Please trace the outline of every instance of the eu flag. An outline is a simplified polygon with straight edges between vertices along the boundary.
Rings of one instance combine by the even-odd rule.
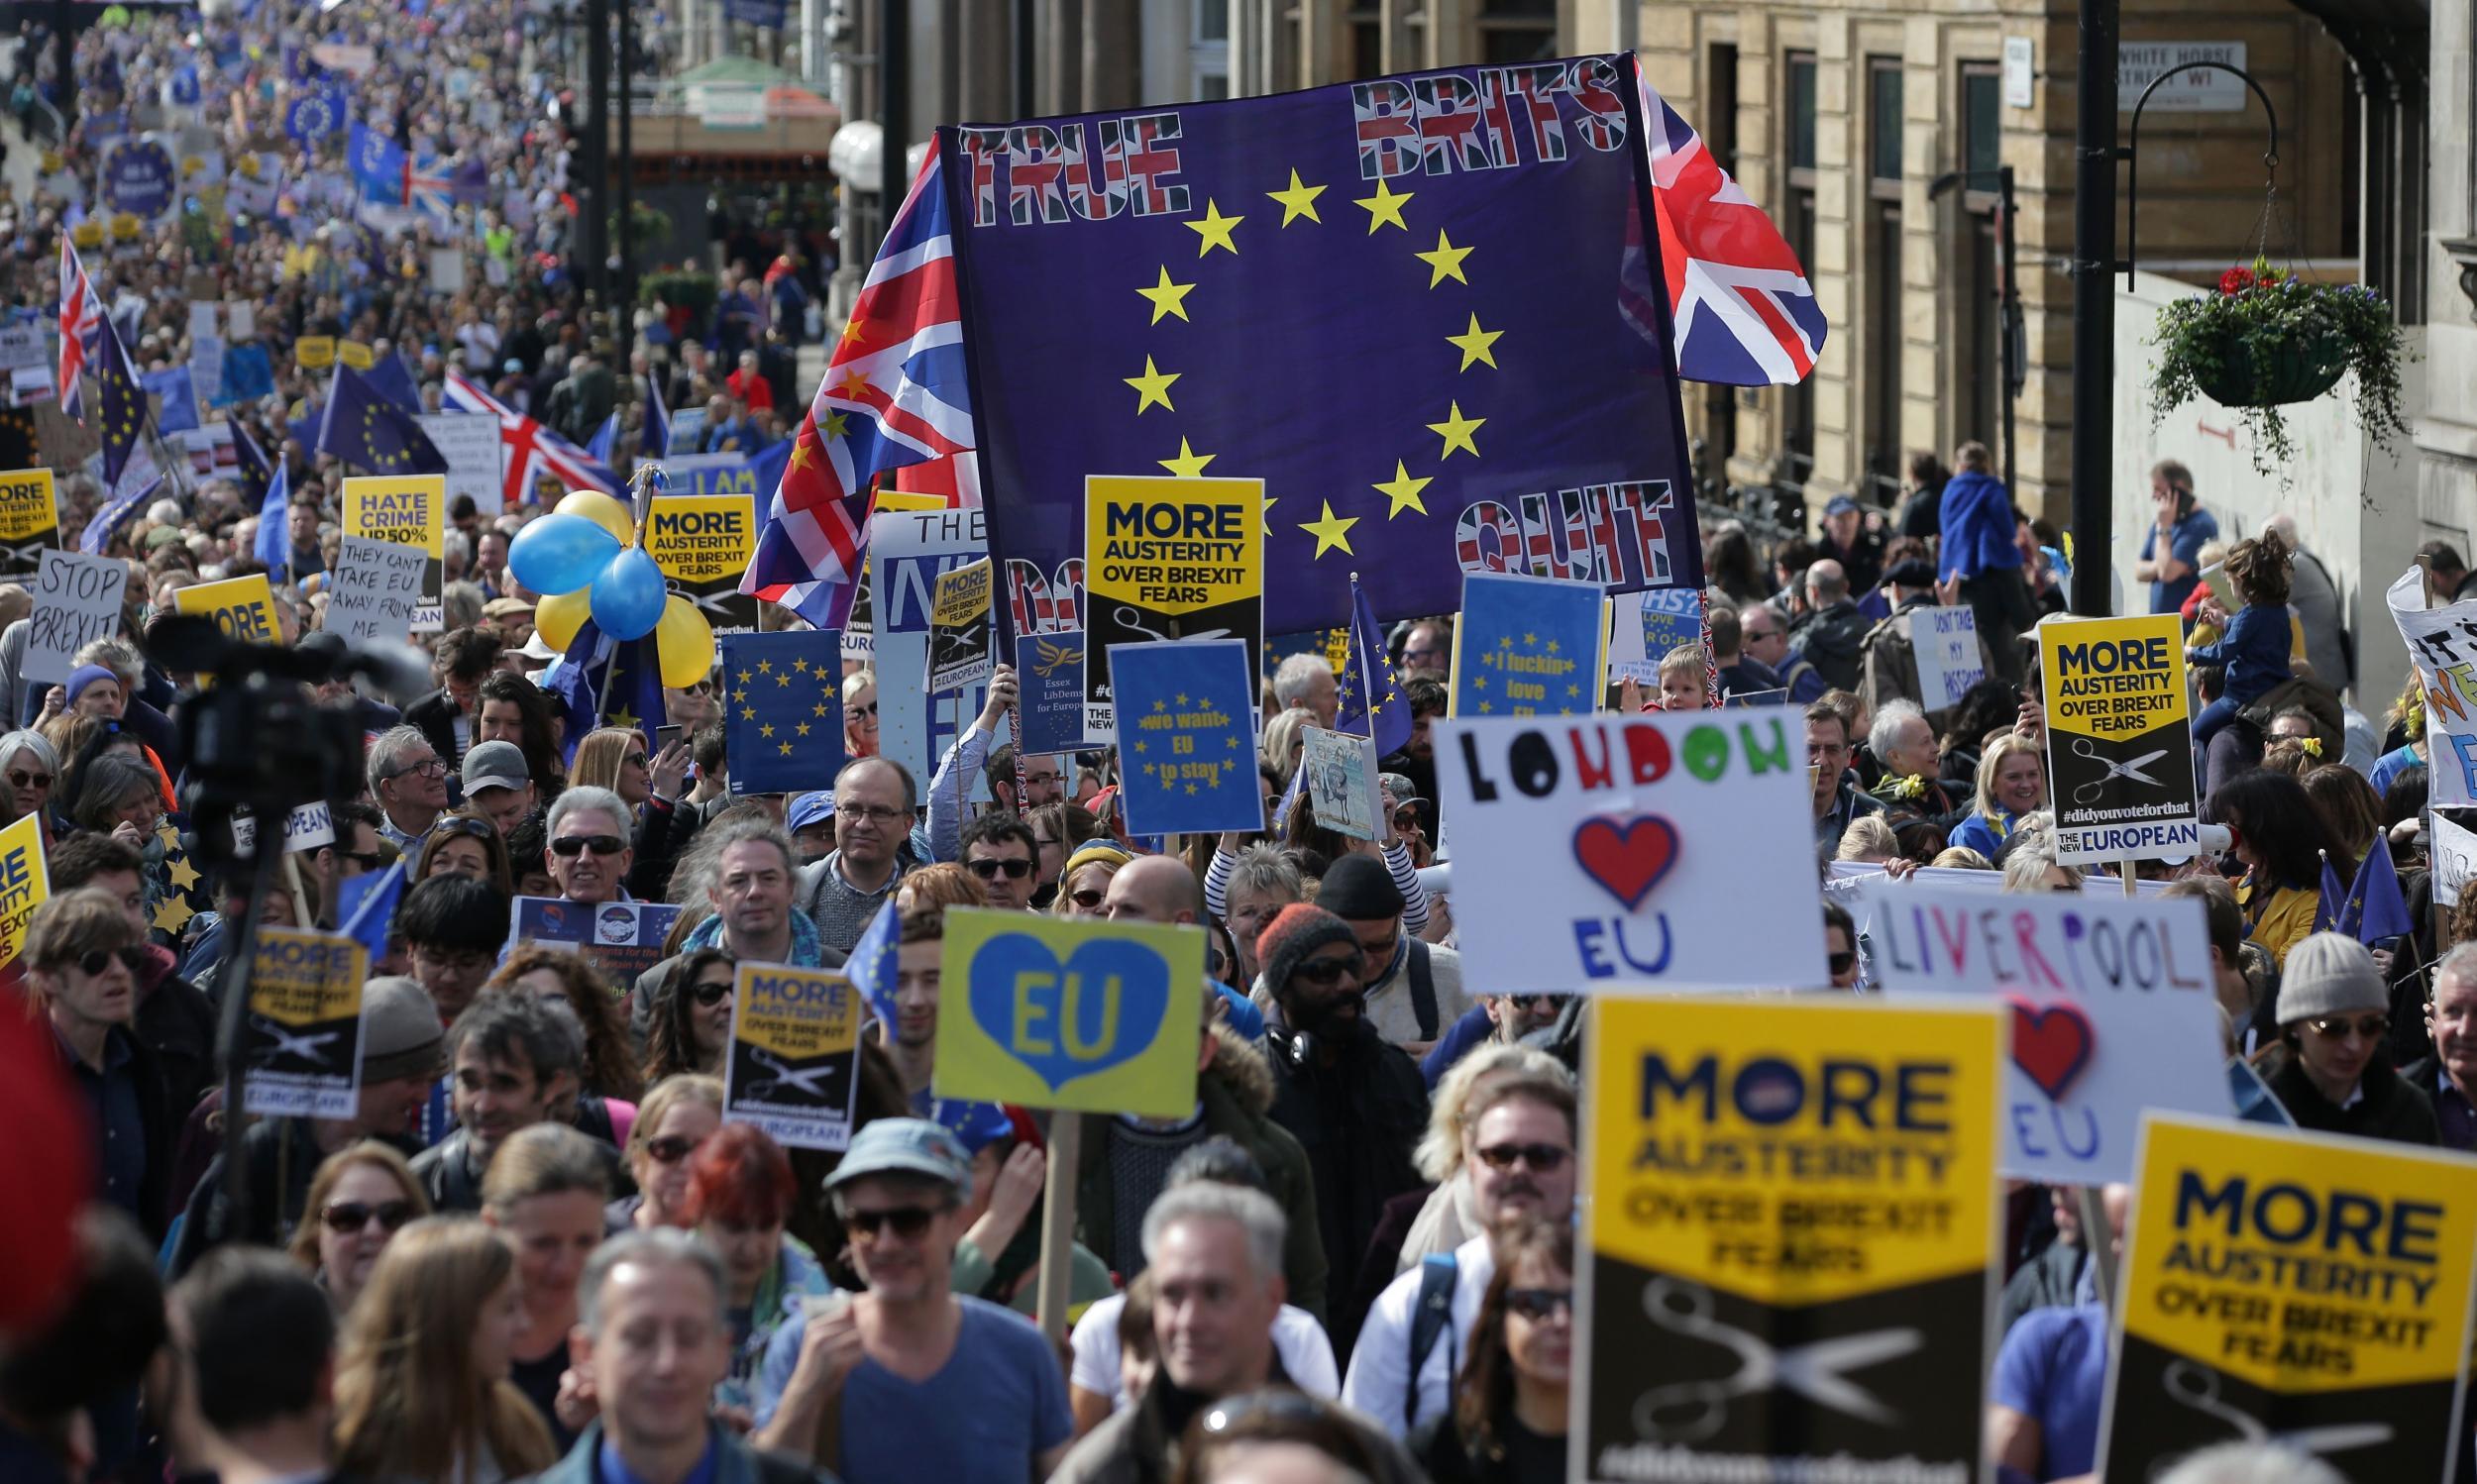
[[[601,720],[606,725],[636,730],[643,736],[649,753],[653,750],[656,729],[667,720],[655,638],[650,634],[635,640],[618,643],[613,650],[605,683],[601,688]]]
[[[719,635],[730,792],[733,795],[790,793],[829,787],[845,761],[840,695],[840,631],[806,630],[790,632]]]
[[[1338,677],[1339,701],[1336,730],[1372,739],[1378,759],[1386,758],[1407,745],[1414,728],[1411,706],[1390,664],[1385,636],[1355,572],[1350,582],[1352,613],[1348,645],[1343,670]]]
[[[315,449],[375,475],[445,474],[448,463],[412,416],[380,394],[364,373],[338,364],[317,435]]]
[[[409,164],[403,146],[356,121],[351,127],[349,138],[349,162],[362,198],[373,203],[401,206],[407,204]]]
[[[102,422],[100,433],[103,483],[107,490],[116,488],[148,419],[148,398],[130,365],[120,334],[107,318],[98,327],[100,354],[90,371],[98,383]]]
[[[289,489],[287,469],[279,463],[267,482],[254,551],[257,560],[267,568],[270,582],[280,584],[290,582],[290,542],[288,528]],[[247,436],[236,427],[236,437]]]
[[[1090,474],[1262,477],[1267,481],[1266,626],[1276,633],[1348,624],[1355,569],[1380,619],[1453,610],[1467,569],[1588,580],[1612,591],[1701,584],[1678,387],[1635,58],[1604,55],[1385,78],[1265,97],[938,131],[938,145],[970,343],[983,488],[1010,492],[988,506],[993,555],[1049,574],[1082,555],[1082,498]]]
[[[407,413],[417,417],[422,411],[418,386],[413,371],[400,353],[391,350],[386,356],[376,359],[366,376],[371,388]]]

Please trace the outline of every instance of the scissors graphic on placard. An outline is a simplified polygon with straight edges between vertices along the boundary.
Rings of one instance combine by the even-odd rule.
[[[1842,1374],[1910,1353],[1923,1346],[1923,1331],[1913,1327],[1884,1329],[1779,1349],[1754,1334],[1714,1320],[1712,1295],[1699,1284],[1660,1277],[1647,1285],[1643,1303],[1648,1316],[1658,1327],[1719,1344],[1736,1353],[1739,1368],[1731,1375],[1705,1381],[1676,1383],[1649,1390],[1637,1401],[1633,1416],[1638,1431],[1649,1437],[1691,1441],[1709,1437],[1725,1424],[1731,1398],[1782,1389],[1794,1391],[1836,1411],[1882,1426],[1897,1425],[1900,1415]]]
[[[292,1033],[268,1015],[255,1014],[251,1017],[254,1029],[274,1039],[274,1045],[261,1047],[253,1057],[254,1062],[263,1065],[279,1057],[291,1057],[308,1062],[315,1066],[323,1066],[328,1058],[319,1048],[338,1039],[342,1032],[329,1032],[311,1035]]]
[[[798,1069],[788,1066],[772,1053],[761,1048],[753,1051],[752,1058],[758,1065],[777,1075],[753,1081],[747,1089],[747,1096],[761,1100],[785,1088],[821,1101],[829,1101],[832,1095],[822,1084],[825,1079],[840,1072],[842,1068],[836,1063]]]
[[[1149,627],[1142,621],[1151,616],[1131,606],[1121,604],[1115,608],[1114,621],[1129,630],[1152,641],[1167,642],[1178,640],[1209,640],[1229,637],[1231,630],[1221,629],[1174,635]]]
[[[2392,1426],[2381,1423],[2342,1424],[2274,1432],[2259,1419],[2221,1402],[2219,1374],[2201,1363],[2180,1358],[2165,1367],[2164,1385],[2170,1397],[2179,1404],[2220,1420],[2235,1430],[2238,1437],[2247,1442],[2268,1442],[2318,1455],[2387,1443],[2395,1436]]]
[[[2103,794],[2108,784],[2119,778],[2153,787],[2165,787],[2166,781],[2154,777],[2144,770],[2151,764],[2168,755],[2168,749],[2159,749],[2123,762],[2110,760],[2098,753],[2087,737],[2075,737],[2072,749],[2074,756],[2100,764],[2107,770],[2100,778],[2075,788],[2074,803],[2087,806]]]

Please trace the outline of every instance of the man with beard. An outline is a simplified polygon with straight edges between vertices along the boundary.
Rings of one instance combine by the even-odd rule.
[[[1463,1057],[1485,1044],[1520,1044],[1526,1037],[1555,1025],[1570,996],[1541,992],[1516,992],[1481,997],[1481,1003],[1456,1021],[1420,1063],[1423,1076],[1432,1090]]]
[[[1480,1235],[1398,1276],[1375,1301],[1354,1348],[1344,1385],[1343,1402],[1398,1437],[1449,1410],[1454,1377],[1460,1371],[1464,1345],[1496,1268],[1489,1235]],[[1492,1233],[1518,1216],[1569,1220],[1575,1184],[1576,1099],[1570,1084],[1544,1076],[1518,1075],[1496,1082],[1474,1096],[1465,1112],[1464,1159],[1483,1226]],[[1450,1322],[1440,1326],[1419,1322],[1450,1294]]]
[[[1329,1327],[1339,1353],[1346,1352],[1368,1300],[1351,1282],[1387,1201],[1422,1184],[1410,1155],[1427,1121],[1427,1090],[1409,1056],[1380,1037],[1367,1019],[1361,994],[1359,941],[1348,922],[1315,904],[1295,903],[1283,908],[1260,933],[1256,948],[1269,1007],[1267,1038],[1277,1085],[1270,1116],[1296,1137],[1308,1154],[1327,1258]]]

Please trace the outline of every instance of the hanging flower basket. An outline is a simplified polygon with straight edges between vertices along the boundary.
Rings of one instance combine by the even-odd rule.
[[[2256,471],[2286,479],[2297,455],[2278,407],[2318,398],[2354,371],[2360,422],[2370,440],[2406,436],[2399,369],[2407,351],[2391,306],[2378,294],[2357,284],[2329,285],[2305,283],[2258,261],[2251,267],[2230,267],[2213,294],[2179,300],[2161,311],[2152,343],[2162,352],[2153,383],[2153,425],[2198,394],[2237,411],[2253,435]]]

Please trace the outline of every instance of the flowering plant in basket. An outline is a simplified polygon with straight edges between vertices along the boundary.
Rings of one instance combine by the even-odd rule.
[[[2361,285],[2307,283],[2256,259],[2252,266],[2233,266],[2221,276],[2216,293],[2175,301],[2160,312],[2153,343],[2162,354],[2152,384],[2154,423],[2198,394],[2239,411],[2253,436],[2257,471],[2284,476],[2296,457],[2279,405],[2314,399],[2354,371],[2360,422],[2371,439],[2407,435],[2399,371],[2407,349],[2392,307],[2380,294]]]

